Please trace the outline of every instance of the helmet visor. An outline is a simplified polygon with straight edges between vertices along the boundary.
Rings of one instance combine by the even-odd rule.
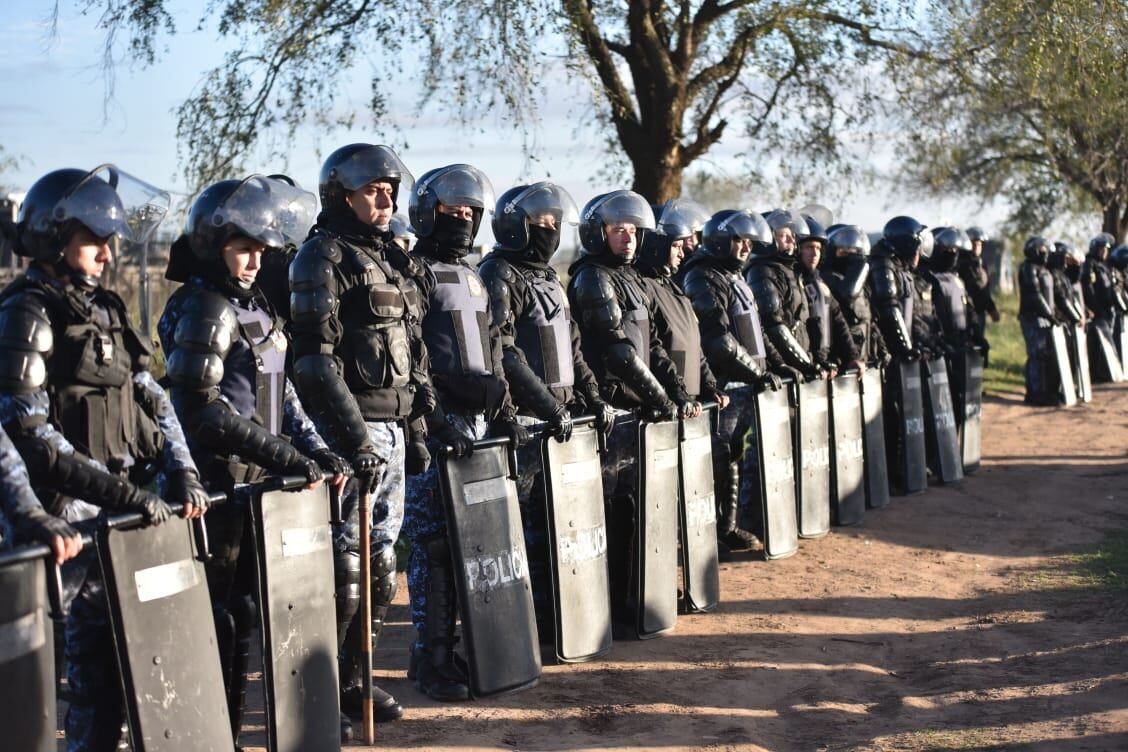
[[[552,215],[558,229],[565,224],[576,225],[579,220],[578,208],[570,195],[562,188],[550,182],[539,182],[527,188],[503,206],[497,207],[500,212],[509,214],[519,209],[523,211],[526,217],[534,220],[547,215]]]
[[[469,206],[473,208],[492,211],[495,203],[495,195],[489,179],[478,169],[470,165],[458,164],[439,170],[422,180],[416,187],[416,194],[422,196],[428,190],[433,191],[439,203],[449,206]]]
[[[655,228],[655,221],[654,214],[648,202],[640,195],[631,191],[617,191],[607,195],[603,200],[589,209],[587,214],[597,213],[604,225],[611,226],[623,224],[632,224],[637,228],[651,230]]]
[[[662,206],[656,218],[657,232],[676,239],[686,237],[702,229],[705,222],[709,217],[701,205],[687,199],[676,198],[668,201]]]
[[[786,227],[790,229],[797,240],[799,237],[808,235],[808,228],[806,222],[800,214],[796,212],[788,210],[775,210],[767,218],[768,224],[773,231],[777,232]]]
[[[830,227],[833,223],[833,214],[830,209],[823,205],[816,203],[811,203],[800,209],[798,213],[812,218],[823,227]]]
[[[332,175],[347,191],[354,191],[372,182],[381,180],[398,181],[400,189],[406,194],[412,190],[414,181],[411,173],[391,148],[381,145],[374,145],[367,148],[359,150],[340,163],[333,171]]]
[[[732,237],[751,240],[755,242],[767,244],[771,243],[772,232],[766,221],[760,215],[744,211],[737,211],[725,218],[717,227],[717,233],[726,234]]]
[[[868,236],[859,226],[845,226],[830,234],[829,240],[836,252],[840,250],[852,255],[868,257],[871,249],[871,244]]]
[[[94,169],[57,203],[52,216],[59,222],[71,219],[79,221],[98,237],[119,236],[128,242],[141,243],[148,239],[166,214],[170,204],[169,194],[111,165],[107,164]]]
[[[316,214],[316,198],[310,193],[276,179],[253,175],[242,182],[213,213],[212,222],[217,226],[231,224],[244,234],[270,247],[280,248],[288,244],[299,244],[306,236]]]

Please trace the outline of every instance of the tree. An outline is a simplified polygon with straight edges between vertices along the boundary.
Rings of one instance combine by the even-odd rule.
[[[899,28],[906,23],[910,0],[679,0],[492,0],[221,0],[208,6],[221,36],[235,43],[223,62],[212,69],[178,111],[181,159],[188,181],[196,187],[236,170],[244,153],[275,128],[292,136],[299,125],[312,121],[330,125],[350,122],[356,113],[332,114],[341,79],[365,52],[378,49],[370,109],[377,119],[387,112],[389,84],[402,69],[396,61],[408,50],[425,50],[425,89],[433,93],[426,105],[440,107],[465,123],[498,111],[527,134],[535,121],[541,71],[558,60],[589,81],[595,93],[596,123],[606,134],[610,153],[623,155],[633,168],[633,188],[656,202],[679,194],[683,172],[730,132],[729,120],[740,119],[745,134],[782,162],[800,153],[809,164],[842,162],[837,128],[868,113],[867,91],[853,93],[846,108],[839,105],[837,86],[879,55],[910,54],[912,33]],[[100,10],[109,48],[123,44],[130,55],[144,63],[154,60],[158,35],[177,30],[164,0],[83,0],[86,10]],[[273,150],[279,157],[290,139],[283,137]]]
[[[1012,222],[1029,231],[1041,230],[1063,212],[1099,211],[1103,230],[1122,241],[1128,229],[1128,59],[1128,5],[1119,0],[941,0],[936,3],[936,38],[945,40],[950,54],[948,60],[922,59],[916,63],[914,86],[904,88],[903,103],[913,159],[907,160],[905,177],[914,186],[932,191],[961,191],[988,200],[1001,194],[1013,202]]]

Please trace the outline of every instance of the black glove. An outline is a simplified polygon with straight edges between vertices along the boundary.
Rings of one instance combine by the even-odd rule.
[[[910,362],[920,361],[923,356],[923,352],[918,348],[914,346],[904,355],[904,359]]]
[[[209,505],[209,495],[200,482],[197,473],[188,469],[182,469],[168,474],[166,478],[165,491],[165,496],[175,502],[181,502],[192,505],[206,512]]]
[[[547,421],[548,433],[552,435],[558,442],[563,443],[568,441],[571,436],[573,428],[572,417],[566,407],[561,406],[553,417]]]
[[[689,419],[701,413],[701,406],[698,401],[691,399],[678,399],[677,404],[678,417],[682,419]]]
[[[47,513],[44,509],[36,507],[24,513],[15,525],[20,537],[25,537],[32,540],[49,545],[55,536],[69,538],[77,537],[81,534],[64,520]]]
[[[355,454],[351,462],[356,478],[359,483],[359,491],[363,496],[371,493],[373,489],[385,463],[372,449],[362,449]]]
[[[313,452],[311,457],[321,469],[326,476],[332,476],[343,475],[347,477],[351,477],[353,473],[352,467],[344,458],[327,448],[323,448]]]
[[[408,442],[405,448],[405,472],[411,476],[421,475],[427,471],[430,465],[432,458],[430,453],[424,441],[417,441],[413,440]]]
[[[509,438],[513,447],[518,448],[529,442],[530,438],[527,430],[513,419],[499,419],[492,424],[491,431],[494,435],[501,435]],[[571,429],[571,420],[569,416],[568,422],[569,426],[569,434]]]
[[[444,418],[440,422],[436,422],[432,428],[432,435],[440,442],[448,447],[448,453],[456,459],[470,455],[473,450],[473,440],[465,436],[458,431]]]
[[[140,512],[148,524],[157,525],[169,519],[173,514],[171,507],[158,496],[142,489],[137,488],[130,492],[124,502],[115,508],[122,510]]]
[[[649,422],[661,422],[671,420],[675,418],[677,410],[677,406],[671,401],[667,400],[664,404],[657,405],[649,404],[643,407],[640,411],[640,415],[643,420]]]
[[[598,431],[604,435],[605,439],[610,437],[615,427],[617,414],[615,410],[610,404],[601,401],[592,404],[592,410],[595,420],[595,425]]]
[[[763,388],[767,388],[773,391],[778,391],[783,388],[783,383],[781,378],[775,373],[769,371],[764,373],[761,378],[760,385]]]
[[[311,484],[324,479],[324,475],[320,467],[316,461],[310,458],[304,456],[300,456],[286,465],[284,469],[285,474],[290,475],[304,477],[310,485]]]

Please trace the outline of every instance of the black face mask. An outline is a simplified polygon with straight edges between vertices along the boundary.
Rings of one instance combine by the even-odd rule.
[[[461,257],[469,253],[473,243],[474,225],[473,220],[464,220],[449,214],[437,213],[435,227],[431,236],[440,250]]]
[[[541,263],[547,263],[559,247],[561,236],[559,229],[554,229],[538,226],[528,226],[530,240],[525,252],[525,256],[528,260]]]

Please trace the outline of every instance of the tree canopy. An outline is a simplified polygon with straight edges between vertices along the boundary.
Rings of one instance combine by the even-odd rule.
[[[1104,230],[1122,242],[1128,229],[1128,52],[1128,4],[1118,0],[937,0],[935,38],[944,40],[948,59],[920,59],[902,94],[906,130],[911,146],[904,173],[913,184],[930,192],[962,192],[987,200],[1002,195],[1012,202],[1014,225],[1034,231],[1047,227],[1061,212],[1099,212]]]
[[[337,108],[343,78],[363,59],[374,66],[370,111],[380,121],[408,50],[422,55],[424,90],[432,93],[420,106],[434,107],[465,123],[499,111],[527,135],[536,123],[545,67],[559,62],[591,84],[595,125],[606,138],[609,156],[632,166],[634,188],[656,202],[680,193],[683,172],[736,127],[757,146],[756,164],[787,164],[798,155],[809,165],[845,163],[840,129],[867,117],[869,90],[852,86],[861,71],[896,52],[913,55],[908,0],[517,0],[215,0],[197,24],[212,24],[232,50],[208,71],[177,112],[181,164],[190,185],[198,187],[238,170],[245,155],[271,133],[286,134],[267,148],[282,158],[298,126],[350,124],[357,113]],[[166,0],[82,0],[85,11],[98,13],[107,37],[107,60],[122,48],[134,59],[149,64],[159,55],[161,34],[175,34],[178,27]]]

